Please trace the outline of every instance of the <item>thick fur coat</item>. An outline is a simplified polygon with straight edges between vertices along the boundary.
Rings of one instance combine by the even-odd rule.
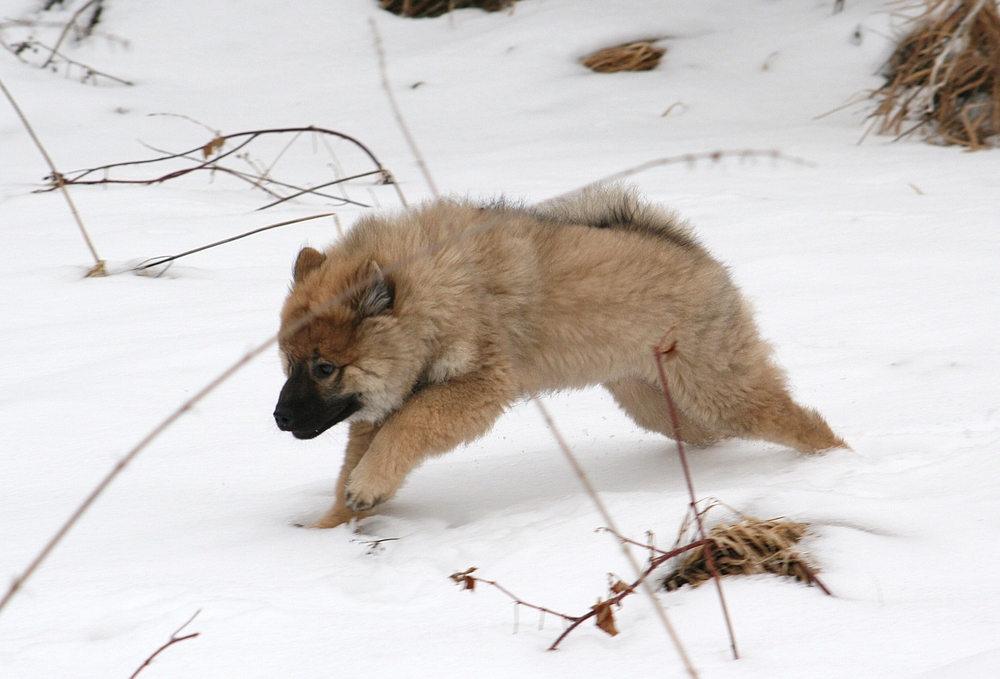
[[[313,438],[340,421],[350,421],[350,434],[334,506],[314,525],[329,528],[364,514],[394,494],[409,472],[423,460],[485,434],[512,402],[546,391],[605,385],[621,408],[644,428],[670,436],[674,433],[659,382],[653,350],[669,331],[672,350],[665,365],[685,440],[701,445],[729,437],[764,439],[809,453],[844,445],[815,411],[798,406],[788,395],[784,374],[771,359],[771,348],[760,337],[749,307],[727,273],[672,212],[644,203],[630,190],[612,186],[539,209],[442,199],[395,215],[363,217],[347,235],[322,253],[307,247],[297,257],[292,288],[283,309],[279,346],[288,378],[274,414],[278,426],[300,438]]]

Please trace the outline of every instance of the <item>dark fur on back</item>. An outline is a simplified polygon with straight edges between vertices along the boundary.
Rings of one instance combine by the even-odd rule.
[[[589,189],[578,196],[556,202],[545,207],[527,209],[530,214],[544,221],[565,224],[581,224],[599,228],[623,230],[664,239],[684,249],[701,249],[688,224],[679,220],[678,216],[672,211],[643,202],[634,188],[626,188],[619,185]]]

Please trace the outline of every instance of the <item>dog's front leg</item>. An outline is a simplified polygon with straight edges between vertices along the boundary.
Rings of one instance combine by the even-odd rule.
[[[342,524],[356,518],[362,518],[368,514],[363,512],[357,512],[347,507],[345,500],[345,490],[349,477],[369,448],[372,441],[379,429],[380,425],[363,422],[355,422],[350,425],[349,439],[346,448],[344,461],[336,487],[336,499],[334,504],[323,517],[310,526],[316,528],[331,528]]]
[[[407,474],[428,456],[447,452],[462,443],[473,440],[486,433],[513,400],[515,389],[507,374],[499,369],[485,369],[442,383],[426,387],[413,396],[396,412],[386,420],[347,482],[346,491],[346,506],[356,512],[366,511],[390,498],[404,481]]]

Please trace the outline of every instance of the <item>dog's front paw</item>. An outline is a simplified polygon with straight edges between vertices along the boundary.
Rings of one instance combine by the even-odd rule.
[[[377,495],[365,494],[362,490],[356,494],[350,490],[347,490],[345,497],[347,507],[355,512],[365,512],[386,501],[382,496]]]
[[[333,528],[348,523],[353,520],[364,518],[370,514],[352,511],[345,507],[338,507],[333,509],[320,519],[313,523],[303,527],[318,529],[324,529]]]
[[[355,512],[365,512],[389,499],[395,492],[398,485],[381,478],[366,474],[366,470],[359,465],[346,484],[344,496],[346,507]]]

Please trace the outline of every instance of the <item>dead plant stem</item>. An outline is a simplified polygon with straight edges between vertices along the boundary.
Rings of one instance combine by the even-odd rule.
[[[135,679],[143,669],[150,665],[157,656],[171,646],[182,641],[197,637],[201,634],[198,632],[182,636],[178,636],[182,630],[186,627],[201,613],[200,608],[194,615],[171,635],[168,641],[151,654],[134,672],[129,679]]]
[[[265,231],[319,218],[332,216],[336,217],[336,213],[328,212],[285,221],[265,226],[219,241],[183,252],[175,255],[153,259],[142,263],[133,268],[133,271],[140,271],[171,262],[186,256],[251,236]]]
[[[66,24],[54,46],[50,55],[41,68],[46,68],[51,62],[59,48],[76,22],[80,15],[90,7],[101,0],[90,0],[77,10]]]
[[[385,171],[379,169],[340,178],[324,183],[320,184],[314,187],[301,189],[296,192],[256,209],[256,211],[262,211],[309,193],[315,193],[317,189],[321,189],[330,186],[342,186],[345,182],[377,174],[385,175]],[[333,197],[346,203],[358,205],[358,203],[346,197]],[[273,181],[268,178],[267,181]]]
[[[672,164],[685,163],[692,166],[699,161],[706,160],[718,162],[725,158],[736,157],[742,160],[761,157],[767,157],[777,160],[783,160],[797,164],[809,166],[815,166],[812,162],[802,158],[786,155],[776,149],[766,150],[745,149],[743,150],[721,150],[709,152],[685,154],[654,159],[601,178],[559,196],[560,200],[571,198],[602,185],[619,181],[653,168]]]
[[[61,174],[56,168],[54,163],[14,98],[0,78],[0,87],[49,167],[57,186],[62,192],[87,246],[95,261],[95,265],[87,272],[86,277],[97,277],[106,275],[105,262],[99,256],[75,205],[64,182]]]
[[[428,186],[432,195],[437,199],[440,195],[423,156],[418,147],[415,140],[406,124],[392,91],[387,72],[386,57],[377,23],[373,17],[369,19],[373,34],[374,44],[377,55],[382,84],[397,122],[412,152]]]
[[[663,363],[664,356],[676,350],[676,342],[666,345],[674,329],[666,333],[659,346],[653,348],[663,392],[669,411],[677,448],[690,498],[690,505],[702,540],[708,540],[709,536],[704,526],[702,516],[697,507],[697,499],[684,446],[676,409],[669,387]],[[715,582],[725,622],[730,639],[734,659],[739,659],[739,653],[732,623],[714,556],[710,547],[706,547],[704,551],[709,570]]]

